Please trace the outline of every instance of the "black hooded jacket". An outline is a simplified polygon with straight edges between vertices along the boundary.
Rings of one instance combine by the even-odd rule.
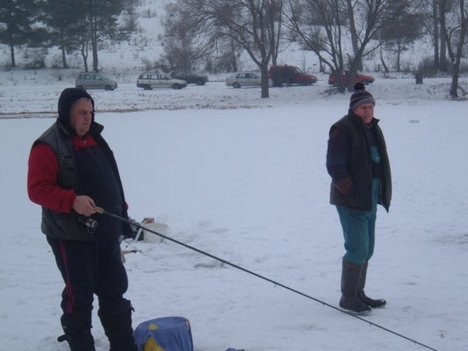
[[[65,189],[73,189],[78,194],[82,194],[82,182],[75,152],[72,140],[74,133],[70,127],[69,118],[69,111],[74,102],[82,98],[86,98],[91,100],[94,108],[94,102],[90,96],[85,91],[80,89],[70,88],[63,91],[59,101],[58,108],[59,116],[56,122],[35,141],[34,145],[39,142],[47,144],[54,152],[57,157],[59,169],[57,176],[57,184]],[[47,235],[56,238],[67,240],[93,240],[94,236],[87,227],[83,223],[83,217],[72,210],[70,213],[60,213],[44,207],[42,207],[42,219],[41,230]],[[107,143],[101,135],[103,126],[95,122],[94,117],[89,132],[97,143],[108,161],[111,169],[116,181],[122,204],[125,204],[125,200],[123,188],[118,169],[113,153]],[[121,233],[126,234],[130,233],[131,229],[128,224],[123,223]],[[128,217],[125,206],[121,206],[122,212],[116,214],[128,220]]]

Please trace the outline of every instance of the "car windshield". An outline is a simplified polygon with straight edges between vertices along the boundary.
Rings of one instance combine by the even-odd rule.
[[[298,67],[295,67],[294,69],[296,73],[301,74],[305,73]]]

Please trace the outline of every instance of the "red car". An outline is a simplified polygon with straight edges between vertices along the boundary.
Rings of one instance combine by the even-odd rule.
[[[280,86],[284,84],[289,85],[295,84],[300,85],[311,85],[317,82],[317,78],[313,75],[305,73],[299,68],[295,66],[289,65],[275,65],[270,67],[269,72],[269,77],[273,82],[274,86]]]
[[[376,80],[373,76],[357,73],[355,78],[354,83],[360,82],[364,84],[365,85],[373,83]],[[337,85],[337,82],[336,75],[333,73],[329,75],[329,78],[328,83],[331,85]],[[349,72],[348,70],[344,70],[342,73],[342,81],[345,86],[347,83]]]

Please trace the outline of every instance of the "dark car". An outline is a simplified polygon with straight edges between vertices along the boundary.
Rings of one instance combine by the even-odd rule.
[[[175,79],[185,80],[188,84],[204,85],[208,80],[208,77],[193,71],[189,70],[182,69],[178,69],[173,71],[169,73],[169,76]]]
[[[373,83],[376,80],[373,76],[361,74],[362,73],[357,73],[355,79],[354,78],[354,83],[360,82],[364,84],[365,85]],[[336,75],[333,73],[329,75],[329,77],[328,84],[336,86],[337,84],[337,79]],[[342,73],[342,78],[341,78],[344,85],[346,85],[348,80],[349,72],[348,70],[344,70]]]
[[[282,86],[283,84],[290,85],[294,84],[301,85],[311,85],[317,82],[316,76],[303,72],[300,68],[290,65],[272,65],[269,70],[269,77],[273,82],[273,86]]]

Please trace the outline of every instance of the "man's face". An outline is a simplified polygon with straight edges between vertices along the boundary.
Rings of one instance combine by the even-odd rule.
[[[89,131],[92,121],[94,110],[93,106],[91,101],[87,99],[78,99],[73,105],[70,111],[70,125],[77,135],[77,136],[82,137]]]
[[[369,124],[371,121],[374,115],[374,105],[371,103],[366,103],[361,105],[354,109],[354,113],[358,116],[363,120],[364,124]]]

